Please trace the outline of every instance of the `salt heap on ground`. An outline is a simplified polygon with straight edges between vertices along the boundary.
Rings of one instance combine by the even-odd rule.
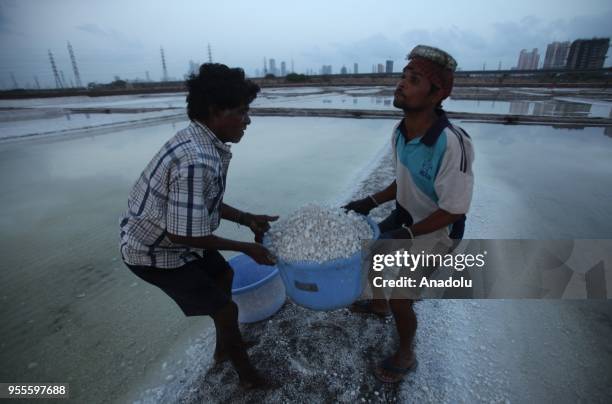
[[[286,262],[309,261],[320,263],[330,260],[349,257],[361,249],[361,240],[372,238],[373,232],[365,217],[352,211],[346,212],[343,208],[323,206],[311,203],[302,207],[286,217],[273,224],[269,232],[269,248],[277,257]]]

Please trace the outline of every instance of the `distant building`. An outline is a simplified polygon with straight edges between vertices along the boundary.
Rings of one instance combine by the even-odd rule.
[[[583,39],[575,40],[571,45],[567,59],[566,67],[569,69],[592,69],[603,68],[609,46],[610,38],[594,38],[592,39]]]
[[[377,73],[384,73],[384,65],[382,64],[378,64],[377,67]]]
[[[537,70],[539,63],[539,56],[537,48],[534,48],[530,53],[525,49],[521,50],[519,57],[517,68],[519,70]]]
[[[354,67],[353,72],[354,74],[358,74],[358,63],[354,63]]]
[[[332,66],[330,65],[323,65],[321,69],[321,75],[331,75],[332,73]]]
[[[269,68],[268,73],[276,76],[277,74],[277,70],[275,62],[275,59],[271,58],[269,60]]]
[[[195,62],[192,60],[189,61],[189,66],[187,75],[191,75],[193,74],[197,75],[199,72],[199,64]]]
[[[569,41],[565,42],[554,42],[548,45],[543,66],[543,69],[561,69],[566,67],[567,59],[570,47],[570,42]]]
[[[344,66],[342,66],[340,74],[346,75],[347,73],[347,68]]]
[[[385,73],[392,73],[393,71],[393,60],[387,60],[386,62]]]
[[[285,61],[283,61],[281,62],[280,75],[282,76],[286,76],[286,65]]]

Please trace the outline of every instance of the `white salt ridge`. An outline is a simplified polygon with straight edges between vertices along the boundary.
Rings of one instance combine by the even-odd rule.
[[[335,208],[312,204],[307,204],[286,217],[273,224],[269,232],[270,242],[270,250],[278,257],[284,261],[290,262],[303,261],[313,261],[319,263],[341,258],[346,258],[359,251],[361,245],[360,240],[372,238],[372,230],[364,216],[351,211],[347,213],[341,208]]]

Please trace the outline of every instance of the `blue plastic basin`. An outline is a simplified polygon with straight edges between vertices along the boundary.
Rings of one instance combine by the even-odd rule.
[[[315,310],[331,310],[347,306],[353,303],[362,293],[364,282],[363,276],[367,275],[361,272],[361,250],[347,258],[338,259],[320,263],[306,261],[289,263],[277,258],[277,266],[285,286],[287,295],[297,304]],[[373,231],[373,239],[377,239],[380,234],[378,226],[371,218],[366,218]]]
[[[250,323],[263,320],[275,314],[282,306],[286,299],[286,294],[284,285],[280,277],[278,268],[274,266],[259,265],[255,261],[245,254],[241,254],[232,258],[228,261],[234,272],[234,276],[232,284],[232,298],[239,308],[238,320],[242,323]]]

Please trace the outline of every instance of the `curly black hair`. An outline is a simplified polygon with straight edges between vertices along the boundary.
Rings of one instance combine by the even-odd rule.
[[[239,68],[230,68],[224,64],[212,63],[205,63],[200,66],[199,73],[190,75],[186,82],[188,93],[186,98],[187,106],[187,113],[190,120],[203,119],[208,118],[210,111],[210,106],[221,110],[235,108],[249,104],[256,98],[257,94],[260,90],[259,86],[250,80],[246,79],[243,69]]]

